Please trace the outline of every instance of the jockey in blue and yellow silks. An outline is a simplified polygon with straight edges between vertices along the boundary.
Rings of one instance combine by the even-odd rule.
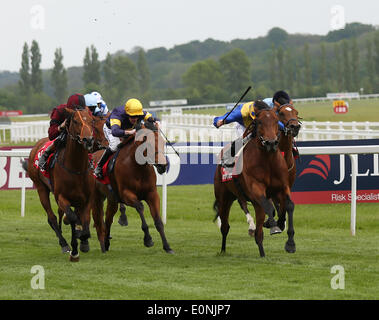
[[[255,101],[244,103],[239,104],[229,115],[226,119],[227,114],[226,112],[223,116],[215,117],[213,121],[213,125],[217,128],[225,124],[234,123],[232,122],[237,122],[237,130],[241,136],[244,131],[253,121],[255,119],[254,104]],[[284,129],[283,122],[278,122],[280,130]],[[265,99],[266,101],[262,100],[265,102],[269,102]],[[273,107],[268,104],[266,103],[268,106]]]

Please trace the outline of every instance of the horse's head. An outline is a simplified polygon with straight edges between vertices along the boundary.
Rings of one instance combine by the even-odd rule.
[[[275,105],[274,109],[278,115],[279,119],[284,125],[285,126],[284,133],[286,135],[291,135],[295,138],[297,136],[301,127],[301,122],[299,121],[298,112],[293,106],[291,102],[286,104],[280,105]]]
[[[166,170],[168,165],[167,159],[164,153],[165,142],[159,131],[159,127],[158,123],[152,123],[147,120],[144,124],[138,123],[136,127],[136,135],[135,140],[139,145],[136,151],[136,159],[137,163],[142,164],[148,163],[152,164],[156,167],[159,174],[163,174]]]
[[[104,149],[108,147],[109,143],[104,134],[103,127],[105,122],[109,114],[105,116],[94,116],[94,136],[95,142],[93,152],[97,151],[98,150]]]
[[[274,110],[269,108],[266,104],[267,107],[262,106],[256,102],[255,115],[255,126],[256,134],[260,142],[264,149],[268,152],[276,152],[278,148],[280,131],[279,130],[278,123],[279,119]]]
[[[65,108],[65,112],[67,113],[68,129],[68,135],[72,140],[76,141],[80,144],[82,144],[87,151],[91,151],[94,145],[93,128],[93,123],[94,119],[89,109],[87,108],[82,108],[73,110],[69,108]]]

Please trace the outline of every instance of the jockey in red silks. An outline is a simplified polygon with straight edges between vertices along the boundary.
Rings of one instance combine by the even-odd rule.
[[[41,169],[46,170],[46,164],[49,156],[59,148],[65,144],[67,134],[65,130],[66,122],[66,117],[65,108],[74,109],[78,107],[82,108],[86,107],[84,96],[81,94],[72,94],[68,99],[67,104],[62,104],[55,107],[52,111],[50,118],[51,118],[50,125],[48,132],[49,140],[55,140],[45,151],[41,156],[38,165]]]

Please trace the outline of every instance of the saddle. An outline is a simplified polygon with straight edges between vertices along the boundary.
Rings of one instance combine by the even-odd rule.
[[[41,172],[44,177],[50,178],[50,175],[48,171],[43,169],[39,167],[39,160],[41,156],[46,150],[50,145],[54,143],[54,140],[49,140],[40,148],[36,154],[33,162],[33,166]],[[47,167],[49,168],[53,168],[56,161],[56,152],[53,152],[49,157],[47,161]]]

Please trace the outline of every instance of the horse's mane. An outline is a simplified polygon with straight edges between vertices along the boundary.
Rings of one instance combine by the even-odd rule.
[[[254,108],[258,111],[267,110],[271,110],[270,106],[265,103],[264,101],[260,100],[256,100],[254,103]]]

